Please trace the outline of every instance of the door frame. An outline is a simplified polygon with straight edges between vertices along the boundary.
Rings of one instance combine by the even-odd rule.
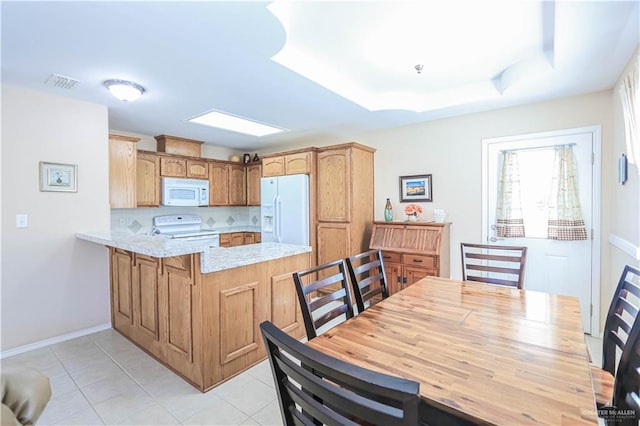
[[[511,136],[482,139],[481,168],[481,199],[482,209],[481,214],[482,242],[488,241],[489,234],[487,213],[488,209],[488,187],[489,183],[488,156],[489,144],[501,143],[570,135],[580,133],[591,133],[593,144],[592,160],[593,165],[592,172],[592,231],[591,298],[592,312],[591,317],[591,335],[595,337],[601,337],[600,318],[600,301],[601,239],[601,163],[602,159],[601,144],[601,125],[594,125],[582,127]]]

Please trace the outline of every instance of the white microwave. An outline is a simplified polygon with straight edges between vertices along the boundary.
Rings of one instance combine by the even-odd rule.
[[[209,181],[196,179],[170,178],[162,177],[162,205],[169,206],[209,206]]]

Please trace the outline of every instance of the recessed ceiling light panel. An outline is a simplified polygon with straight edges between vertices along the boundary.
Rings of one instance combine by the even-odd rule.
[[[286,129],[276,127],[230,114],[214,110],[204,114],[195,117],[188,120],[189,122],[232,131],[236,132],[260,137],[285,131]]]

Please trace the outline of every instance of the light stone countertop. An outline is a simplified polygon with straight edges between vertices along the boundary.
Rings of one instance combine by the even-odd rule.
[[[113,232],[77,232],[76,238],[100,244],[154,257],[162,258],[197,253],[201,253],[201,272],[204,274],[267,261],[309,252],[313,249],[309,246],[277,243],[270,242],[246,245],[228,248],[212,247],[205,241],[191,241],[177,240],[161,236],[135,235]]]

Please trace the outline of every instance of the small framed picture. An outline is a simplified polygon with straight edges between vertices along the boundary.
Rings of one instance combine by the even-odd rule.
[[[77,192],[77,165],[56,163],[40,162],[40,191],[69,192]]]
[[[400,202],[433,202],[432,193],[432,174],[426,174],[424,175],[400,176]]]

